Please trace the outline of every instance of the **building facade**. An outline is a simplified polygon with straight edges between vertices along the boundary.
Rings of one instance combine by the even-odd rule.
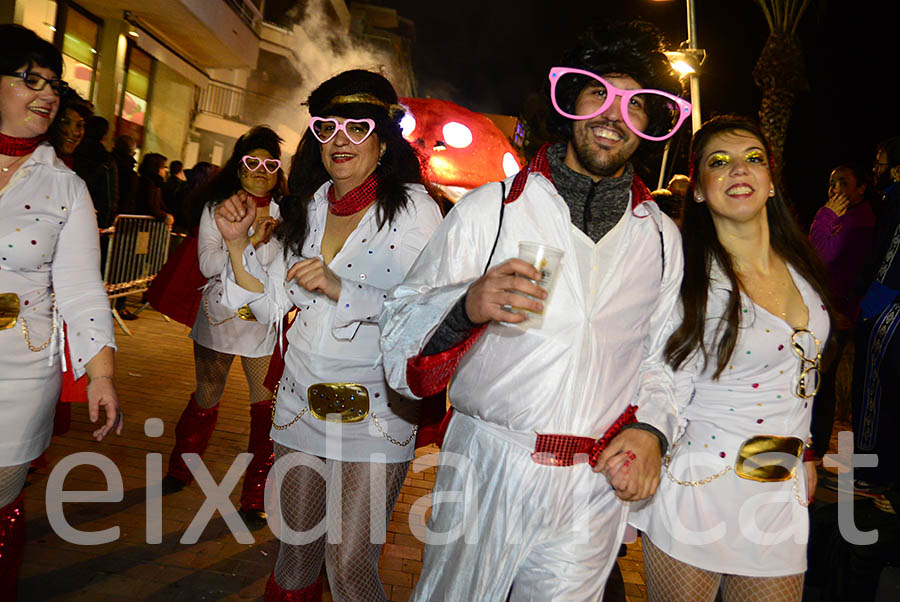
[[[133,134],[142,152],[159,152],[171,159],[181,159],[188,167],[202,160],[222,165],[237,138],[253,125],[268,124],[284,138],[284,154],[292,156],[309,117],[302,104],[309,92],[323,80],[346,69],[359,67],[380,70],[394,82],[400,95],[415,95],[410,55],[413,25],[390,9],[354,3],[351,10],[343,0],[16,0],[2,3],[0,21],[22,24],[58,46],[64,55],[65,78],[80,95],[93,104],[96,113],[110,120],[112,134]]]

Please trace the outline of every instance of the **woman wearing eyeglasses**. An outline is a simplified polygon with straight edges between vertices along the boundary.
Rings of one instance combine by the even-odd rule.
[[[769,149],[755,121],[726,115],[707,122],[694,136],[691,152],[691,191],[686,202],[683,230],[684,276],[681,292],[681,311],[666,348],[666,359],[674,371],[674,396],[680,410],[679,436],[664,461],[662,478],[655,496],[629,520],[642,531],[649,600],[690,601],[714,600],[719,589],[724,600],[801,600],[808,533],[807,506],[813,496],[816,480],[814,462],[807,462],[811,415],[823,345],[828,338],[829,320],[822,266],[804,236],[796,227],[773,178]]]
[[[121,433],[122,419],[113,382],[115,341],[109,303],[99,270],[99,242],[93,206],[84,183],[58,159],[45,135],[59,107],[59,97],[68,86],[61,80],[62,58],[58,50],[25,27],[0,24],[0,262],[0,600],[15,600],[18,570],[22,557],[25,524],[22,489],[30,462],[47,449],[53,429],[54,409],[60,394],[62,370],[72,370],[76,378],[87,372],[89,410],[92,421],[97,421],[101,406],[106,414],[105,423],[92,434],[99,441],[112,430]],[[63,320],[68,326],[71,363],[63,365]]]
[[[261,323],[277,323],[292,306],[299,312],[287,336],[289,342],[273,420],[276,463],[273,475],[280,486],[281,546],[275,568],[266,588],[266,601],[320,600],[322,589],[319,574],[324,554],[333,600],[351,602],[386,600],[377,567],[384,531],[413,455],[419,408],[387,388],[381,358],[378,321],[388,291],[400,282],[441,220],[438,206],[423,188],[419,156],[403,138],[399,123],[404,111],[390,82],[375,73],[352,69],[321,84],[307,99],[311,118],[294,159],[289,180],[291,194],[282,205],[284,220],[276,232],[285,252],[268,266],[254,254],[246,234],[256,209],[247,199],[231,197],[215,214],[231,255],[224,299],[232,307],[248,304]],[[326,518],[331,536],[313,530]]]
[[[276,328],[257,320],[247,306],[232,310],[223,303],[222,271],[228,261],[226,245],[215,223],[213,212],[222,201],[238,193],[245,196],[256,208],[255,219],[251,225],[249,239],[252,252],[264,262],[272,261],[281,249],[268,240],[279,216],[278,202],[284,188],[280,157],[281,138],[269,127],[259,126],[251,129],[237,141],[232,155],[208,185],[197,191],[198,198],[207,199],[200,221],[198,239],[199,270],[207,280],[191,333],[194,344],[196,387],[176,426],[176,442],[170,457],[168,472],[163,481],[163,491],[167,494],[179,491],[194,479],[182,457],[186,453],[203,454],[215,429],[220,401],[233,360],[239,356],[249,389],[251,425],[248,452],[254,455],[245,474],[241,497],[241,514],[250,529],[264,527],[263,490],[273,455],[268,433],[271,423],[271,392],[263,386],[268,365],[276,340]]]

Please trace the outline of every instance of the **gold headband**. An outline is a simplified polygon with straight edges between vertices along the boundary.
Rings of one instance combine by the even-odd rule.
[[[396,104],[389,104],[368,93],[356,93],[358,94],[344,95],[333,97],[326,106],[331,106],[341,104],[372,104],[384,108],[392,117],[399,113],[405,113],[405,109],[402,105]]]

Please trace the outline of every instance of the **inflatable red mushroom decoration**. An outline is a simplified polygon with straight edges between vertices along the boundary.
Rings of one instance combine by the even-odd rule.
[[[501,180],[519,171],[522,163],[514,149],[502,132],[489,118],[451,102],[437,99],[401,98],[399,102],[409,109],[401,122],[404,137],[428,158],[429,176],[454,202],[467,191],[488,182]]]

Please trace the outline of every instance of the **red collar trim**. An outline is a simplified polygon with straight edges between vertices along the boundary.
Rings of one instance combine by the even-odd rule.
[[[10,136],[0,133],[0,155],[13,156],[23,156],[31,153],[46,139],[46,135],[42,135],[30,138],[23,138]]]
[[[329,212],[338,216],[344,216],[351,215],[367,207],[377,199],[378,177],[373,173],[361,184],[347,193],[339,199],[335,199],[334,186],[333,184],[328,188],[327,195],[329,206]]]
[[[265,196],[260,197],[247,193],[249,198],[255,201],[257,207],[260,208],[269,206],[272,197],[271,193]]]
[[[549,162],[546,156],[547,151],[551,145],[547,143],[541,147],[527,166],[518,172],[514,178],[507,197],[505,203],[511,203],[520,197],[525,187],[529,175],[538,172],[554,184]],[[634,174],[632,182],[632,211],[645,202],[653,200],[650,191],[637,174]]]

